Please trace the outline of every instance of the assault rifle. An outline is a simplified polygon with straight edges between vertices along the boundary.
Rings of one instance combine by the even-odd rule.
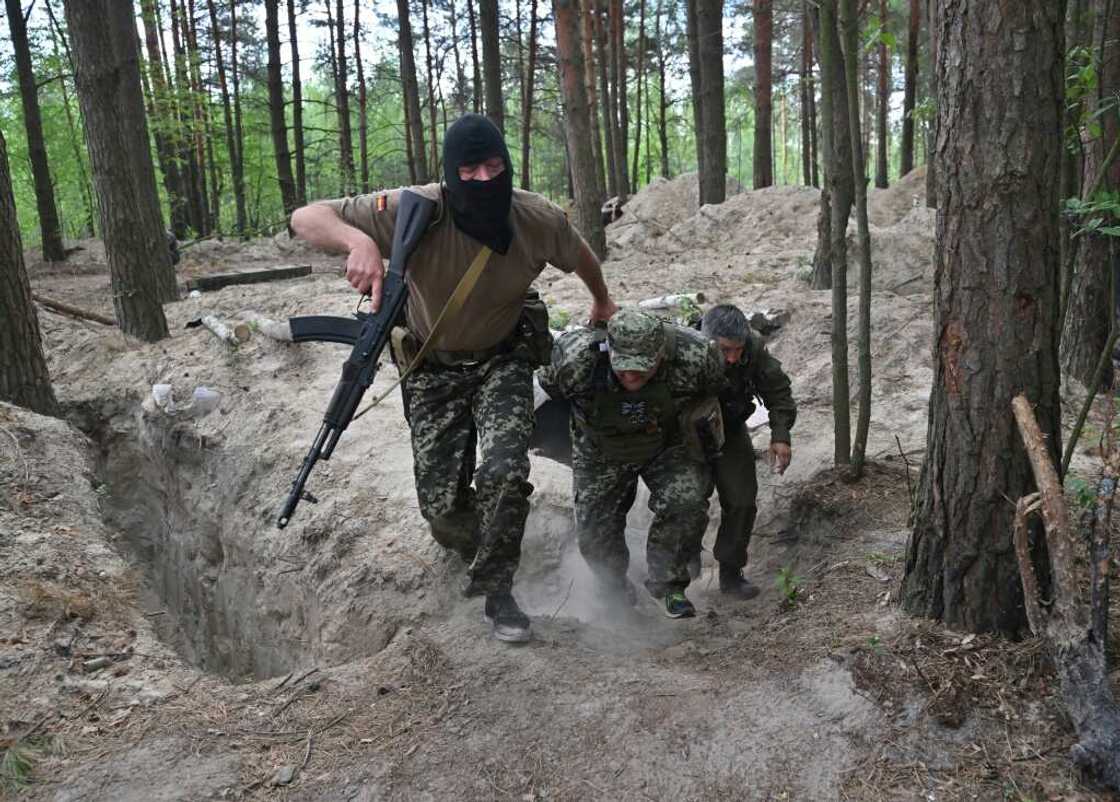
[[[378,369],[380,356],[389,340],[391,331],[407,299],[407,287],[404,276],[407,259],[425,233],[436,203],[408,191],[400,194],[389,266],[383,281],[381,305],[376,313],[355,312],[353,319],[335,316],[307,316],[289,318],[293,342],[320,341],[352,345],[352,351],[343,365],[341,376],[332,396],[319,431],[294,481],[277,521],[277,527],[282,529],[287,525],[302,498],[314,503],[318,500],[303,488],[318,460],[329,460],[340,437],[349,425],[365,392],[373,382]]]

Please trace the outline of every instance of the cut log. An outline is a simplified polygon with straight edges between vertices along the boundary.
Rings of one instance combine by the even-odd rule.
[[[308,275],[313,271],[310,265],[279,265],[274,267],[265,269],[245,270],[196,277],[187,281],[187,290],[213,291],[228,286],[292,279]]]
[[[1022,394],[1012,401],[1013,411],[1029,457],[1041,500],[1041,508],[1051,563],[1054,603],[1040,628],[1057,667],[1064,701],[1079,740],[1071,749],[1071,759],[1092,778],[1115,790],[1120,790],[1120,709],[1110,689],[1104,644],[1099,641],[1090,624],[1090,612],[1081,598],[1074,554],[1080,540],[1074,533],[1058,476],[1029,402]],[[1024,580],[1024,594],[1034,594],[1027,602],[1034,615],[1039,615],[1038,593],[1028,550],[1017,545],[1016,550]],[[1111,504],[1111,490],[1106,501]],[[1026,514],[1026,505],[1019,508]]]
[[[705,302],[705,296],[703,292],[671,294],[643,300],[638,303],[639,308],[652,310],[665,309],[675,309],[683,305],[698,305]]]
[[[81,309],[43,296],[37,293],[32,293],[33,300],[49,310],[72,317],[88,320],[110,326],[117,326],[117,322],[113,319],[90,311]]]
[[[249,310],[242,312],[241,316],[249,325],[251,329],[255,329],[271,339],[288,342],[292,342],[293,340],[290,324],[287,320],[278,321],[265,317],[254,311]]]
[[[200,319],[201,324],[220,339],[236,346],[248,340],[251,335],[250,327],[242,322],[228,325],[216,316],[206,315]]]

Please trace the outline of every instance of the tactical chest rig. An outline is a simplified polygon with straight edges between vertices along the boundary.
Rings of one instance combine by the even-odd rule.
[[[592,376],[592,395],[590,407],[589,431],[591,438],[604,458],[611,462],[626,463],[646,463],[665,448],[679,442],[678,406],[666,377],[657,374],[639,390],[632,392],[625,390],[612,379],[609,354],[606,348],[606,330],[596,330],[590,347],[596,356]],[[675,335],[667,326],[664,359],[671,360],[675,352]]]

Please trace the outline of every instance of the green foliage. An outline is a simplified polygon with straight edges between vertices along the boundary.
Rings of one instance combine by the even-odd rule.
[[[799,600],[803,591],[802,578],[794,574],[792,566],[787,565],[781,568],[778,572],[776,582],[777,586],[782,594],[785,603],[790,606],[794,606]]]
[[[1101,190],[1088,200],[1082,200],[1076,197],[1066,199],[1063,205],[1063,213],[1074,225],[1073,237],[1089,234],[1094,234],[1113,237],[1120,236],[1120,191],[1109,191]]]
[[[1088,509],[1094,505],[1096,498],[1096,490],[1091,484],[1081,479],[1075,478],[1069,478],[1066,483],[1066,490],[1073,495],[1074,502],[1079,509]]]
[[[564,309],[556,308],[550,308],[549,313],[549,327],[554,330],[563,330],[571,322],[571,314]]]
[[[31,776],[36,762],[49,752],[60,750],[60,744],[46,735],[26,738],[16,738],[0,754],[0,791],[15,793],[31,784]]]

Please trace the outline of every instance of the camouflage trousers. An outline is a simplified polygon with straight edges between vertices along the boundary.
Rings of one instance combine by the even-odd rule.
[[[404,382],[406,414],[411,430],[415,479],[419,508],[437,542],[460,553],[470,563],[468,596],[510,590],[518,564],[530,496],[528,444],[534,425],[531,366],[525,361],[507,353],[475,365],[453,367],[423,366],[412,373]]]
[[[623,581],[629,565],[629,550],[625,539],[626,517],[635,500],[638,480],[642,479],[650,490],[648,506],[653,515],[647,538],[647,588],[655,597],[686,588],[690,581],[687,564],[694,545],[700,542],[708,521],[708,503],[712,482],[710,470],[704,465],[688,458],[683,445],[668,448],[645,464],[618,463],[605,460],[586,434],[577,428],[573,433],[573,477],[578,538],[581,554],[603,583],[612,584]]]
[[[754,451],[748,430],[744,427],[740,430],[728,429],[722,455],[717,463],[714,476],[721,508],[721,521],[713,549],[713,556],[722,565],[735,568],[742,568],[747,564],[749,545],[757,512],[757,477]]]

